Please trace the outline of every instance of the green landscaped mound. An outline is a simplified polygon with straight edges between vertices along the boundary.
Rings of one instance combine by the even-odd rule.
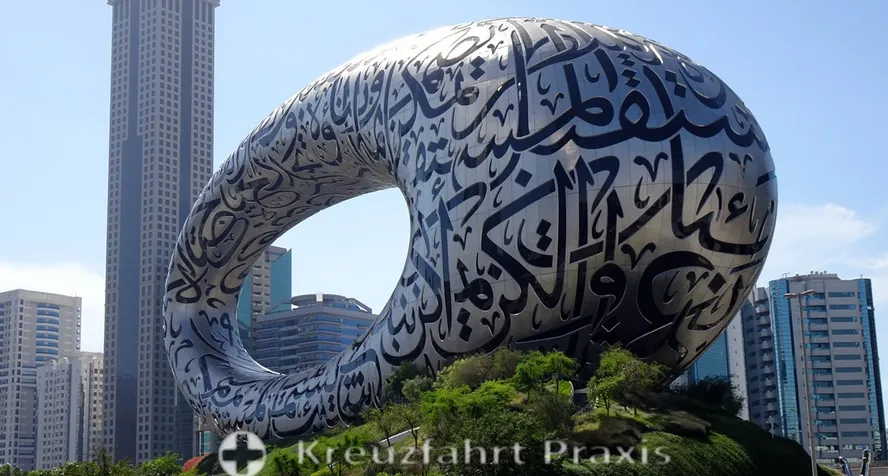
[[[651,391],[662,370],[646,364],[619,349],[602,357],[602,366],[587,386],[595,404],[580,413],[570,397],[573,386],[566,379],[575,372],[575,364],[561,354],[524,354],[508,351],[463,359],[441,372],[433,382],[415,369],[401,368],[385,388],[392,401],[380,411],[367,412],[363,424],[333,429],[305,441],[304,446],[318,440],[313,452],[323,461],[317,465],[308,460],[298,461],[298,443],[282,440],[271,446],[262,476],[344,475],[355,476],[384,475],[469,476],[809,476],[811,460],[795,441],[774,437],[759,427],[735,417],[738,402],[729,384],[712,380],[702,388],[692,388],[668,393]],[[492,453],[495,446],[523,445],[522,464],[515,464],[509,451],[497,465],[458,461],[452,465],[445,452],[432,450],[430,467],[397,463],[411,450],[420,455],[423,442],[428,437],[435,448],[462,447],[466,439]],[[374,445],[385,459],[386,445],[378,443],[416,426],[420,429],[393,442],[396,464],[376,464],[369,459]],[[545,441],[565,442],[567,452],[545,463]],[[368,457],[354,465],[343,459],[346,447],[367,447]],[[202,460],[197,469],[200,474],[222,474],[213,455]],[[572,457],[572,448],[594,448],[594,459],[587,453]],[[327,447],[333,450],[330,465],[323,462]],[[832,476],[839,473],[821,467],[820,476]],[[446,464],[435,463],[443,457]]]
[[[660,464],[664,459],[650,453],[648,465],[638,464],[639,457],[634,458],[634,463],[618,462],[619,453],[614,453],[609,464],[603,464],[600,456],[593,462],[584,461],[579,466],[570,461],[564,464],[565,475],[625,476],[707,476],[711,475],[738,476],[767,476],[810,475],[810,460],[805,452],[795,441],[772,436],[755,424],[720,413],[714,413],[702,406],[693,412],[665,409],[640,412],[637,416],[621,411],[608,416],[599,411],[579,415],[578,433],[588,433],[589,428],[599,429],[596,440],[614,441],[627,440],[627,435],[636,434],[638,439],[628,438],[638,447],[659,448],[671,458],[667,464]],[[837,474],[830,469],[820,468],[820,475],[827,476]]]
[[[637,416],[620,409],[607,416],[602,409],[582,413],[575,418],[576,428],[572,438],[577,443],[588,442],[598,447],[603,442],[619,442],[625,445],[650,449],[647,465],[640,464],[641,456],[637,453],[632,457],[633,463],[620,462],[620,453],[613,449],[609,463],[600,455],[593,463],[581,457],[580,464],[574,464],[568,456],[552,465],[558,468],[549,474],[571,476],[804,476],[810,475],[810,461],[804,450],[794,441],[782,438],[774,438],[755,424],[701,408],[693,413],[669,409],[641,411]],[[298,453],[297,445],[290,447],[270,447],[266,466],[260,474],[264,476],[327,475],[340,473],[323,468],[305,467],[299,472],[281,470],[279,461],[294,460]],[[327,446],[335,446],[350,437],[381,441],[385,438],[371,422],[360,426],[333,430],[314,450],[319,457]],[[396,475],[399,468],[387,468],[390,472],[381,474],[372,464],[343,469],[342,475],[359,476],[382,474]],[[209,455],[198,467],[198,473],[222,474],[214,455]],[[493,474],[480,471],[448,472],[444,469],[430,475]],[[394,445],[402,454],[406,447],[414,445],[411,437]],[[654,454],[652,449],[658,447],[671,458],[667,464],[660,464],[664,459]],[[821,467],[820,476],[836,476],[839,472]],[[402,476],[421,473],[410,468],[400,468]],[[532,472],[519,470],[514,476],[537,476]],[[398,432],[407,428],[397,427]]]

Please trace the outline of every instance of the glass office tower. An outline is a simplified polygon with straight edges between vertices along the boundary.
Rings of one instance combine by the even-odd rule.
[[[734,317],[729,325],[716,339],[708,349],[680,376],[676,380],[675,384],[691,384],[710,377],[728,377],[736,392],[744,401],[738,416],[743,419],[749,419],[749,408],[747,404],[747,386],[746,365],[744,355],[744,345],[742,309]]]
[[[252,348],[252,335],[256,316],[274,311],[274,307],[281,309],[289,309],[288,302],[292,294],[292,251],[283,248],[272,246],[265,253],[253,266],[240,291],[238,299],[238,327],[240,335],[245,347],[249,352]]]
[[[284,309],[277,309],[273,312],[257,316],[253,336],[253,356],[263,366],[282,373],[293,373],[305,370],[327,361],[347,348],[370,327],[377,317],[370,308],[355,299],[336,295],[319,293],[293,297]]]
[[[710,377],[726,376],[730,376],[730,367],[728,359],[727,338],[726,333],[722,333],[710,347],[692,365],[688,370],[688,380],[690,383]]]

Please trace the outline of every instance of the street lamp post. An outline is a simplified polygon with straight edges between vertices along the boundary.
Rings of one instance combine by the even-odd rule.
[[[769,425],[769,432],[771,433],[772,439],[776,439],[775,430],[774,431],[775,421],[773,415],[768,416],[766,423]]]
[[[861,469],[861,476],[870,476],[871,453],[869,449],[865,449],[862,454]]]
[[[846,476],[853,476],[852,471],[849,464],[845,458],[841,456],[840,455],[837,459],[837,460],[840,465],[842,469],[843,474]]]
[[[803,306],[802,297],[812,295],[815,291],[810,289],[801,292],[784,294],[784,298],[791,299],[796,298],[799,306],[799,327],[801,335],[801,354],[804,370],[804,397],[806,404],[806,413],[809,444],[809,448],[811,459],[811,466],[812,476],[817,476],[817,462],[815,454],[815,450],[812,417],[812,397],[813,389],[809,389],[809,369],[805,335],[805,329],[803,315]]]

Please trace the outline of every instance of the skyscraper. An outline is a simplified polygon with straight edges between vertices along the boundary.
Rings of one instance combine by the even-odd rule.
[[[778,384],[774,350],[774,335],[772,329],[768,288],[755,287],[741,308],[746,362],[747,392],[750,420],[776,435],[782,434],[782,423],[778,406]]]
[[[97,450],[102,443],[103,422],[102,415],[103,366],[101,353],[80,352],[37,368],[38,408],[37,415],[37,469],[50,469],[61,466],[68,462],[93,461]]]
[[[796,439],[808,450],[808,406],[804,396],[810,396],[814,444],[813,453],[819,461],[831,462],[840,455],[852,461],[860,459],[862,449],[870,449],[876,459],[886,459],[885,422],[871,285],[868,279],[841,280],[837,275],[823,272],[770,281],[771,315],[778,368],[777,404],[783,436]],[[785,295],[809,290],[814,293],[802,298],[801,310],[797,299]],[[806,366],[808,386],[805,392],[805,370]]]
[[[749,306],[749,302],[745,301],[743,305],[725,332],[725,340],[727,351],[727,356],[729,367],[729,373],[732,383],[735,387],[736,392],[743,400],[740,411],[738,415],[742,420],[749,420],[749,404],[747,394],[748,392],[743,329],[742,316],[743,310]]]
[[[77,352],[80,347],[81,325],[81,298],[26,290],[15,290],[0,293],[0,463],[10,463],[25,470],[35,469],[37,410],[37,367]]]
[[[178,232],[198,193],[211,178],[213,135],[213,92],[214,12],[219,0],[108,0],[112,8],[112,41],[106,271],[105,368],[105,446],[114,451],[114,458],[141,462],[170,451],[188,458],[192,447],[192,412],[184,404],[172,378],[162,340],[162,297],[167,268]]]
[[[292,251],[278,247],[272,246],[253,265],[239,293],[237,315],[239,333],[246,349],[251,350],[252,333],[255,323],[255,317],[274,310],[271,306],[289,309],[288,302],[292,294]]]

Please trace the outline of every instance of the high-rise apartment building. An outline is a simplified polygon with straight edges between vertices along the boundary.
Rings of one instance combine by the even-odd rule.
[[[859,460],[862,450],[870,449],[876,459],[886,459],[885,424],[871,284],[869,279],[842,280],[836,275],[823,272],[774,280],[769,285],[775,359],[777,363],[777,396],[776,404],[783,436],[795,439],[808,449],[809,398],[815,458],[824,462],[831,462],[840,455],[851,461]],[[786,294],[805,292],[812,293],[800,299]],[[762,365],[771,361],[761,360]]]
[[[104,378],[103,373],[102,354],[81,352],[37,368],[37,390],[38,400],[37,423],[37,469],[50,469],[62,466],[67,462],[92,461],[103,440],[102,392]]]
[[[240,291],[238,299],[238,327],[240,335],[246,349],[251,350],[251,338],[256,316],[272,312],[276,309],[289,309],[288,301],[292,295],[292,251],[279,247],[271,246],[256,262],[252,267]]]
[[[725,333],[725,340],[727,351],[727,356],[729,367],[729,374],[732,382],[738,395],[743,400],[738,417],[744,420],[749,420],[749,410],[747,394],[748,392],[745,355],[742,316],[743,308],[740,309]]]
[[[72,355],[80,349],[82,298],[25,290],[13,290],[0,293],[0,463],[9,463],[25,470],[34,469],[36,464],[37,368],[65,356]]]
[[[293,297],[288,304],[288,309],[257,316],[253,336],[253,357],[265,367],[283,373],[295,373],[325,362],[347,348],[371,326],[377,316],[365,305],[355,299],[336,295],[319,293]]]
[[[212,177],[214,16],[219,0],[108,0],[112,8],[112,36],[107,226],[105,332],[105,446],[113,450],[115,459],[141,462],[170,451],[189,458],[193,441],[193,414],[175,387],[162,340],[162,299],[167,268],[180,228],[200,191]]]
[[[777,369],[774,350],[774,337],[772,329],[768,288],[756,287],[751,292],[741,308],[746,364],[747,392],[750,420],[775,435],[782,434],[781,420],[778,404],[778,390]]]

